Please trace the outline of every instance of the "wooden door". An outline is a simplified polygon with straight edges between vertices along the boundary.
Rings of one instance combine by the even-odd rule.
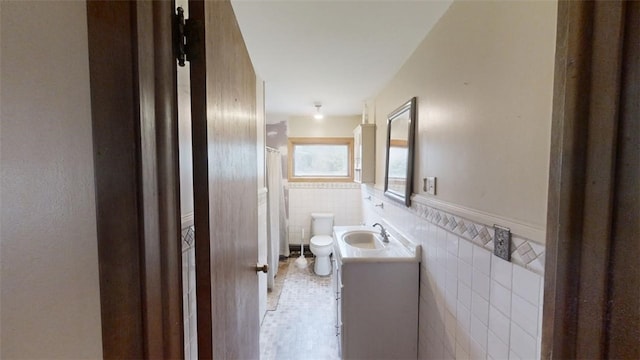
[[[193,0],[189,4],[189,18],[198,23],[195,36],[201,40],[196,46],[197,57],[190,62],[191,76],[194,188],[194,217],[196,244],[196,270],[198,333],[198,354],[200,358],[233,359],[258,359],[259,353],[258,279],[255,268],[258,257],[257,212],[256,92],[256,77],[230,2]]]

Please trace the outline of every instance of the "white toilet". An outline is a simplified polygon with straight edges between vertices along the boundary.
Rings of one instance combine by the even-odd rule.
[[[333,246],[333,225],[334,215],[330,213],[311,213],[311,229],[310,250],[316,256],[314,268],[314,272],[318,275],[325,276],[331,274],[331,266],[330,255],[332,254]]]

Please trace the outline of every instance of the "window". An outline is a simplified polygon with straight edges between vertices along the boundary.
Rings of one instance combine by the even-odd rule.
[[[353,138],[289,138],[289,177],[289,181],[353,181],[352,167],[353,149]]]

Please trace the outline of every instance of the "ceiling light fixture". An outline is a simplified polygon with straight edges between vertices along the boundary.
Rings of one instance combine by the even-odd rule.
[[[315,104],[316,109],[316,113],[314,115],[314,119],[319,120],[324,118],[323,114],[321,112],[321,108],[322,104],[318,103]]]

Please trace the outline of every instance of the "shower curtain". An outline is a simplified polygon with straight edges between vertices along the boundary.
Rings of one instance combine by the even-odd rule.
[[[267,287],[271,289],[274,283],[274,279],[277,274],[280,255],[289,256],[288,235],[287,237],[288,222],[286,216],[284,196],[284,192],[282,186],[282,169],[280,152],[278,150],[267,148],[267,154],[266,165],[268,196],[267,227],[268,231],[267,242],[268,249],[267,254],[267,259],[269,266],[267,277]]]

